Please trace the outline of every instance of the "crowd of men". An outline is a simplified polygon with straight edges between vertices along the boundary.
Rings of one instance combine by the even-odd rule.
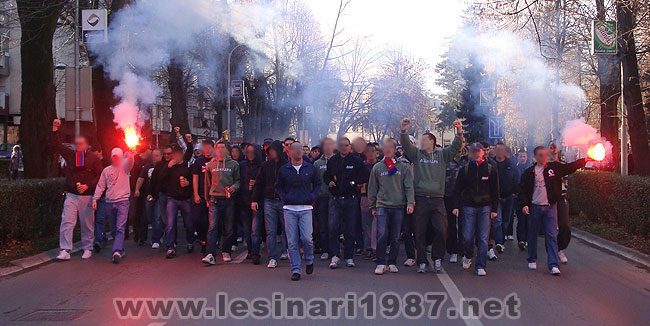
[[[418,147],[407,131],[411,120],[403,119],[399,139],[387,139],[381,144],[367,142],[361,138],[323,139],[319,145],[311,148],[289,137],[282,141],[265,139],[263,145],[247,144],[232,146],[226,141],[205,140],[195,145],[191,135],[182,135],[176,126],[171,144],[155,149],[142,149],[137,154],[114,147],[107,159],[98,146],[90,147],[85,137],[75,139],[74,150],[62,145],[58,131],[61,122],[54,119],[52,145],[65,161],[66,196],[62,214],[59,260],[69,260],[72,247],[72,233],[78,219],[81,226],[82,260],[106,248],[108,239],[106,222],[113,239],[111,260],[118,264],[126,255],[124,242],[131,234],[138,245],[164,250],[166,259],[177,257],[179,243],[185,243],[187,253],[192,253],[198,243],[205,264],[215,265],[220,251],[221,262],[228,263],[239,245],[245,245],[248,259],[257,266],[262,262],[262,245],[267,248],[266,267],[275,269],[281,260],[289,260],[292,280],[299,280],[304,271],[308,275],[314,272],[314,254],[329,262],[329,268],[355,267],[354,258],[361,256],[376,261],[375,274],[398,273],[397,258],[403,241],[407,258],[402,265],[416,268],[419,273],[442,271],[442,262],[457,263],[460,256],[463,269],[474,265],[477,275],[485,276],[487,260],[495,260],[505,249],[505,241],[514,240],[514,217],[519,250],[528,250],[528,267],[536,270],[538,233],[545,235],[548,267],[552,275],[560,275],[559,262],[568,262],[565,253],[570,237],[564,177],[585,165],[585,158],[566,164],[560,160],[559,148],[552,143],[548,147],[538,146],[533,151],[535,164],[530,164],[525,150],[520,150],[514,158],[506,144],[465,143],[461,122],[454,122],[456,135],[450,145],[442,148],[431,133],[422,133]],[[176,230],[179,212],[185,229],[185,242],[179,241]]]

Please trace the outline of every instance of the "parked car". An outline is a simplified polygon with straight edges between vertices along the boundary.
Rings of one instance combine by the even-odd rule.
[[[13,148],[16,144],[12,143],[2,143],[4,144],[0,144],[0,158],[6,159],[10,159],[12,154]]]

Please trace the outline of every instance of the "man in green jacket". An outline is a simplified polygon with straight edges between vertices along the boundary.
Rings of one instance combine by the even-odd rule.
[[[405,205],[407,214],[413,213],[415,202],[415,198],[412,173],[409,165],[395,159],[396,142],[391,139],[384,143],[383,150],[385,157],[382,161],[374,165],[370,174],[370,179],[368,185],[368,200],[372,214],[377,220],[377,266],[374,273],[380,275],[387,271],[397,273],[396,261],[399,250],[399,240]],[[386,252],[387,238],[390,233],[390,256],[386,262]],[[390,232],[387,231],[390,226]]]
[[[415,183],[414,181],[416,203],[414,215],[415,219],[415,238],[417,253],[417,262],[419,266],[418,273],[425,273],[427,264],[426,251],[426,240],[427,228],[431,224],[434,234],[432,249],[432,258],[434,262],[434,272],[441,272],[441,262],[445,254],[445,249],[447,226],[446,212],[443,200],[445,185],[447,163],[452,160],[464,144],[461,122],[457,121],[453,124],[456,129],[456,135],[451,145],[443,149],[436,149],[436,137],[430,133],[424,133],[421,138],[421,149],[416,148],[411,142],[406,130],[411,121],[405,117],[401,125],[400,141],[406,156],[413,164]]]

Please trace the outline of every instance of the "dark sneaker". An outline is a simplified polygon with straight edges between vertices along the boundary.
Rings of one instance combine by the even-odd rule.
[[[172,249],[168,249],[166,254],[166,258],[169,259],[176,257],[176,251]]]
[[[94,252],[96,253],[100,253],[100,252],[102,248],[99,244],[94,244],[93,247]]]
[[[299,281],[301,277],[302,276],[298,273],[293,273],[291,277],[291,280],[294,281]]]
[[[314,265],[312,264],[308,264],[310,265],[306,265],[306,274],[310,275],[312,274],[314,269]]]
[[[259,265],[260,263],[260,257],[258,256],[253,256],[252,259],[252,263],[255,265]]]
[[[522,251],[526,250],[526,243],[523,241],[519,241],[518,244],[519,249]]]
[[[187,251],[188,253],[192,253],[194,249],[194,245],[192,244],[187,244]]]
[[[118,251],[114,252],[112,258],[112,262],[115,264],[119,264],[121,260],[122,256]]]

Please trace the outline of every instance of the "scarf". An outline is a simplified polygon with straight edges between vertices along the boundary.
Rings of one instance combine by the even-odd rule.
[[[386,158],[385,157],[384,162],[387,167],[388,173],[388,175],[394,175],[397,171],[397,167],[396,169],[395,162],[391,159]]]

